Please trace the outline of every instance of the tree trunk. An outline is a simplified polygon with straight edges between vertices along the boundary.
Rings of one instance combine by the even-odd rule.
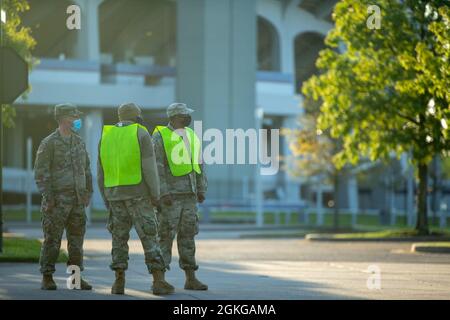
[[[433,165],[432,173],[433,185],[432,189],[433,191],[431,204],[432,212],[433,212],[432,216],[431,225],[437,225],[440,217],[441,190],[442,186],[441,177],[441,160],[439,156],[435,156],[432,163]]]
[[[334,189],[334,201],[335,199],[333,214],[333,227],[336,231],[339,227],[339,210],[338,203],[339,191],[339,187],[338,172],[335,172],[333,177]]]
[[[418,202],[418,212],[416,228],[420,235],[428,235],[429,233],[428,221],[427,212],[427,200],[428,178],[428,166],[425,164],[418,164],[419,178]]]

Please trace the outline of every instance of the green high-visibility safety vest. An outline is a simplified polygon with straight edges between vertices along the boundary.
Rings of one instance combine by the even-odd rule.
[[[183,138],[174,131],[165,126],[157,126],[153,133],[160,132],[163,142],[164,147],[170,170],[173,176],[184,176],[194,171],[199,174],[202,172],[199,164],[200,154],[200,142],[197,136],[193,130],[187,127],[185,128],[190,148],[190,153],[188,150],[183,140]]]
[[[103,128],[100,147],[100,159],[104,174],[104,187],[112,187],[134,185],[139,184],[142,180],[141,157],[141,153],[138,136],[138,127],[148,131],[144,126],[137,124],[133,124],[125,126],[105,125]]]

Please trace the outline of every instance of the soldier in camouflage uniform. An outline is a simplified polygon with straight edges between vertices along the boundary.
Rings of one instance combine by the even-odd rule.
[[[154,150],[150,135],[145,127],[138,124],[142,123],[141,111],[139,107],[132,103],[120,105],[118,110],[119,122],[114,126],[105,126],[103,130],[102,139],[99,145],[98,178],[98,185],[106,206],[110,212],[108,228],[112,235],[112,262],[110,266],[115,272],[116,279],[111,290],[112,294],[124,294],[125,282],[125,271],[128,267],[128,247],[129,233],[133,224],[144,248],[145,261],[148,270],[153,276],[153,293],[157,295],[174,293],[174,287],[165,281],[164,277],[165,265],[159,244],[158,225],[155,210],[159,200],[159,179],[155,159]],[[122,182],[107,186],[117,171],[123,171],[115,177]],[[130,168],[133,158],[139,155],[138,168]],[[128,176],[132,176],[134,172],[139,172],[139,178],[134,181]],[[114,129],[116,136],[108,136],[107,130]],[[128,129],[136,130],[129,135],[124,132]],[[119,158],[123,159],[122,165],[117,164],[120,160],[114,161]],[[132,149],[133,141],[137,144]],[[114,170],[108,170],[112,166]]]
[[[180,175],[174,176],[169,165],[168,152],[165,148],[163,133],[157,126],[153,134],[153,138],[160,181],[161,203],[161,208],[158,214],[160,225],[160,243],[166,265],[168,269],[171,261],[173,241],[176,235],[179,255],[179,267],[185,271],[186,278],[185,289],[192,290],[207,290],[208,286],[199,281],[195,276],[195,272],[198,268],[195,257],[195,242],[194,237],[199,233],[198,225],[197,202],[204,202],[207,185],[206,176],[200,163],[199,173],[191,169],[191,172]],[[182,103],[175,103],[168,106],[167,113],[170,121],[167,127],[159,127],[165,130],[176,131],[183,139],[187,150],[191,150],[189,138],[185,135],[191,120],[190,114],[194,111]],[[187,161],[192,161],[192,154],[188,153],[191,158]]]
[[[46,290],[56,290],[56,285],[51,275],[55,272],[55,263],[59,254],[63,232],[66,230],[69,258],[67,265],[78,265],[83,271],[83,244],[86,222],[85,207],[89,204],[92,193],[92,176],[90,170],[90,162],[85,145],[81,138],[75,131],[81,128],[80,113],[74,105],[68,104],[55,105],[54,114],[55,118],[58,123],[58,128],[42,141],[38,149],[35,164],[35,180],[42,197],[41,209],[44,238],[40,256],[40,270],[43,275],[41,289]],[[81,290],[89,290],[93,288],[81,278]]]

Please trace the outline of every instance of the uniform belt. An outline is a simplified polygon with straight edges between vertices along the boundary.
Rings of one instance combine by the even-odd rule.
[[[52,191],[56,194],[60,193],[71,194],[75,194],[77,193],[75,189],[71,188],[66,188],[68,189],[62,189],[54,190]]]

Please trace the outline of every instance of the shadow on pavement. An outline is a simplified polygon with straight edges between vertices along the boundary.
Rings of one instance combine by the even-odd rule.
[[[150,293],[151,277],[147,272],[143,256],[138,254],[130,254],[130,266],[126,273],[126,295],[122,296],[110,295],[110,287],[114,279],[114,274],[109,268],[110,257],[105,255],[94,258],[87,258],[85,271],[83,275],[94,287],[94,291],[84,291],[70,290],[66,288],[66,283],[65,264],[58,264],[55,277],[58,287],[58,291],[40,291],[40,276],[37,264],[16,264],[10,263],[0,264],[0,299],[87,299],[91,300],[100,299],[162,299],[175,300],[179,299],[208,300],[222,299],[245,300],[263,299],[274,300],[319,299],[353,299],[358,298],[345,293],[339,294],[328,292],[338,290],[338,288],[326,287],[313,282],[292,280],[255,273],[251,270],[237,263],[223,262],[201,262],[198,277],[209,285],[209,291],[188,291],[183,289],[184,281],[184,275],[179,268],[177,258],[172,262],[171,269],[166,275],[166,279],[176,287],[176,294],[162,297],[155,296]]]

